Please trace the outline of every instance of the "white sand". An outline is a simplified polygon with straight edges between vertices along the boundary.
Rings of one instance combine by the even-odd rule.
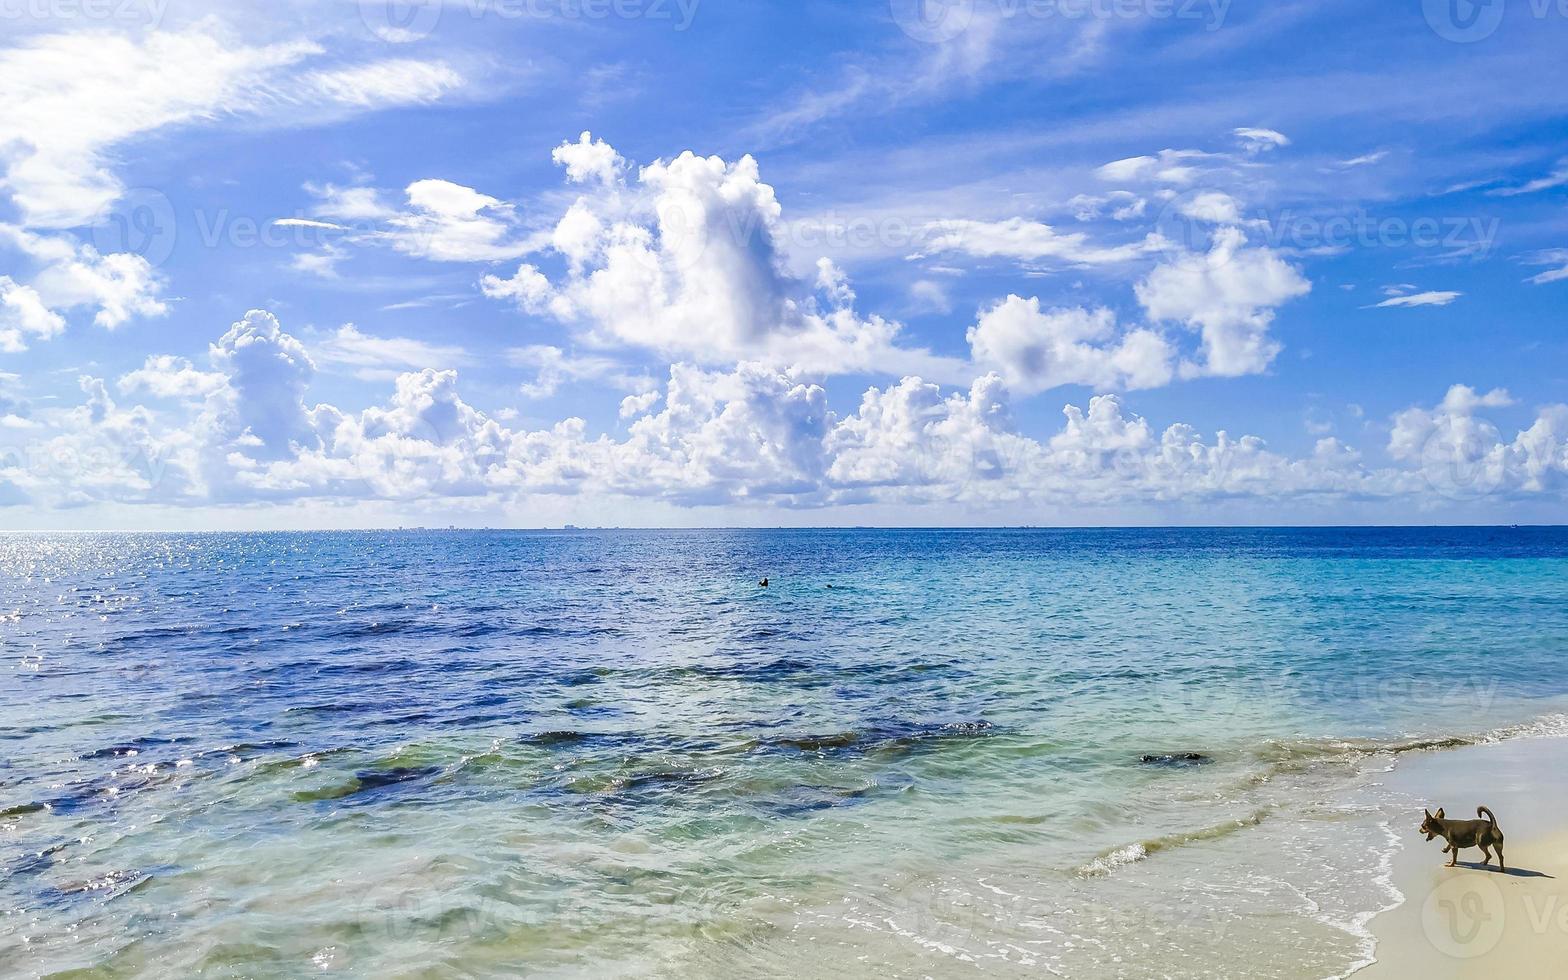
[[[1406,757],[1389,779],[1394,786],[1429,801],[1433,812],[1442,805],[1450,818],[1471,818],[1480,803],[1491,807],[1506,838],[1507,874],[1481,867],[1479,849],[1462,850],[1459,867],[1445,869],[1441,838],[1428,842],[1417,831],[1422,816],[1418,808],[1398,830],[1403,846],[1392,862],[1394,882],[1406,898],[1402,905],[1375,918],[1370,925],[1378,940],[1376,964],[1356,974],[1357,980],[1388,978],[1492,978],[1512,980],[1568,977],[1568,738],[1531,738]]]

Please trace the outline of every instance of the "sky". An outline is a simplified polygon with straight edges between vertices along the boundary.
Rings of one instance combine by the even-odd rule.
[[[774,3],[702,0],[0,0],[0,529],[646,526],[1563,523],[1568,468],[1568,0],[876,0]]]

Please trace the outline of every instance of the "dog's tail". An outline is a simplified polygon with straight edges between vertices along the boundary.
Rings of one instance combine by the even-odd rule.
[[[1478,817],[1485,817],[1490,823],[1494,829],[1498,826],[1495,816],[1489,808],[1485,806],[1478,806],[1477,811]]]

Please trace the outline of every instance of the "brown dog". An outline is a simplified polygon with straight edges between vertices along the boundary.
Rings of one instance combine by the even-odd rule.
[[[1426,810],[1420,829],[1428,841],[1440,835],[1448,842],[1443,851],[1452,855],[1448,867],[1455,867],[1459,850],[1465,847],[1479,847],[1482,851],[1485,865],[1490,863],[1492,849],[1496,851],[1500,870],[1506,870],[1503,853],[1504,837],[1491,810],[1483,805],[1477,808],[1477,815],[1486,819],[1464,820],[1445,820],[1444,808],[1440,808],[1435,815]]]

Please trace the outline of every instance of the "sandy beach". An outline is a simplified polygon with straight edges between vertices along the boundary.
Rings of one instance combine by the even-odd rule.
[[[1445,807],[1450,817],[1469,818],[1482,803],[1494,810],[1506,839],[1507,873],[1482,866],[1478,849],[1461,851],[1459,867],[1447,868],[1440,839],[1428,842],[1417,831],[1421,814],[1413,811],[1407,826],[1398,826],[1402,845],[1393,862],[1393,879],[1406,901],[1372,920],[1371,927],[1378,940],[1377,963],[1356,974],[1357,978],[1559,978],[1568,975],[1568,785],[1560,778],[1568,759],[1568,738],[1530,738],[1407,757],[1390,777],[1390,787],[1430,801],[1430,808]]]

